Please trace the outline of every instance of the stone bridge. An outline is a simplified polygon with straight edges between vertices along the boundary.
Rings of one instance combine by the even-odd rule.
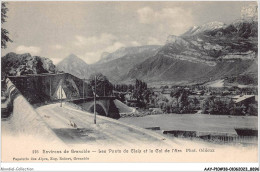
[[[119,118],[120,117],[118,109],[114,103],[115,97],[96,97],[96,110],[97,114],[104,116],[115,118]],[[94,104],[93,97],[88,97],[84,99],[72,100],[68,100],[68,102],[70,102],[79,106],[84,110],[89,112],[94,113]]]
[[[82,107],[82,109],[90,112],[94,112],[94,103],[93,92],[91,86],[87,82],[72,75],[67,73],[60,73],[56,74],[40,74],[34,75],[12,76],[8,77],[23,96],[27,99],[30,104],[37,106],[54,102],[59,101],[64,101],[73,103],[78,105]],[[98,114],[101,115],[114,118],[119,118],[120,116],[118,110],[115,105],[114,101],[116,97],[97,97],[96,102],[97,104],[96,109]]]

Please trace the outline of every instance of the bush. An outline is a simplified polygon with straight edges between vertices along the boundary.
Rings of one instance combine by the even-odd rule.
[[[256,116],[258,116],[258,105],[256,104],[249,104],[248,111],[247,111],[249,115]]]

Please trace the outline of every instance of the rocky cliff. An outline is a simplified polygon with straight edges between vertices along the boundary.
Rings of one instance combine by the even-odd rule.
[[[170,35],[165,44],[154,56],[133,67],[124,78],[127,80],[131,80],[135,78],[142,79],[148,81],[170,81],[174,82],[179,81],[206,81],[214,79],[218,79],[228,77],[240,77],[240,75],[252,75],[257,76],[257,70],[256,66],[258,53],[258,23],[255,19],[253,9],[249,10],[241,9],[245,13],[242,18],[227,25],[220,22],[213,22],[199,26],[193,27],[180,36]]]
[[[28,53],[24,54],[19,54],[13,53],[11,52],[2,57],[1,60],[2,76],[7,75],[14,76],[18,76],[27,74],[31,74],[50,73],[55,73],[56,69],[55,65],[53,63],[50,59],[44,57],[36,56],[32,56]]]

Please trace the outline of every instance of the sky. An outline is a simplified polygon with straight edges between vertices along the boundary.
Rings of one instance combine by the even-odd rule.
[[[149,45],[163,45],[169,35],[180,35],[195,25],[200,25],[214,21],[219,21],[228,24],[235,20],[240,18],[240,12],[242,7],[255,2],[242,1],[220,2],[213,1],[209,2],[177,2],[157,2],[153,1],[147,2],[70,2],[36,2],[29,1],[25,2],[8,2],[7,6],[9,10],[7,14],[7,22],[1,26],[7,29],[13,42],[7,44],[7,48],[2,50],[1,54],[2,56],[10,52],[14,52],[19,54],[26,53],[50,58],[56,64],[70,54],[74,54],[83,59],[86,63],[91,64],[98,61],[103,52],[113,52],[122,47]]]

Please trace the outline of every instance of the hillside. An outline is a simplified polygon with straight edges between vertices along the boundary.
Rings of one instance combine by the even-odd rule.
[[[105,52],[101,55],[101,59],[95,64],[100,64],[109,62],[126,56],[130,56],[135,57],[137,55],[141,55],[140,58],[142,58],[146,56],[149,56],[154,55],[154,54],[158,49],[161,46],[155,45],[145,45],[145,46],[127,47],[123,47],[119,49],[114,52],[111,53]]]
[[[196,29],[191,29],[181,36],[176,36],[172,35],[168,37],[165,45],[160,49],[156,55],[146,60],[142,63],[133,67],[124,78],[128,80],[136,78],[148,81],[196,81],[201,82],[228,77],[232,77],[242,75],[247,76],[257,73],[256,61],[258,52],[257,49],[257,28],[258,22],[251,20],[239,20],[227,25],[217,23],[217,26],[213,26],[212,23],[200,27],[196,27]]]
[[[24,54],[18,54],[11,52],[2,57],[1,60],[2,78],[4,75],[17,76],[28,74],[32,74],[49,73],[53,73],[57,70],[55,66],[51,60],[47,58],[38,56],[32,56],[28,53]]]
[[[184,36],[188,36],[195,35],[201,33],[205,31],[219,29],[224,27],[225,25],[224,23],[215,21],[216,22],[212,22],[204,24],[200,26],[194,26],[192,27],[187,31],[182,35]]]
[[[73,54],[70,55],[57,64],[57,69],[66,73],[69,73],[77,77],[82,79],[85,78],[89,78],[89,76],[93,73],[94,73],[93,69],[84,61],[75,55]]]
[[[121,81],[123,78],[129,71],[132,68],[136,65],[141,63],[147,59],[152,56],[154,56],[161,46],[153,45],[145,46],[132,47],[122,48],[118,50],[113,53],[106,53],[101,60],[97,63],[90,66],[97,71],[102,73],[107,76],[110,81],[114,82]]]

